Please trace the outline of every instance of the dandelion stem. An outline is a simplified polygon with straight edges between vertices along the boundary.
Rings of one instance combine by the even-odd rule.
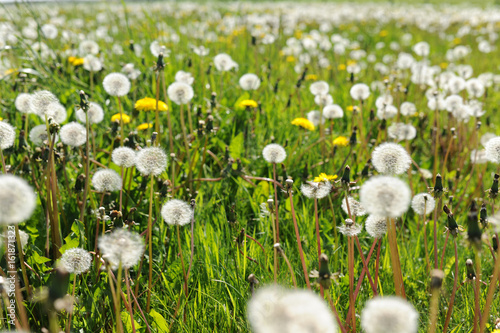
[[[153,199],[154,177],[152,174],[150,177],[150,193],[149,202],[148,225],[148,233],[149,267],[148,287],[147,298],[147,305],[146,310],[149,314],[150,310],[151,293],[152,283],[152,268],[153,264],[152,245],[152,223],[153,203]]]
[[[277,184],[276,186],[277,181],[276,176],[276,163],[273,163],[273,179],[275,203],[275,213],[276,233],[276,238],[275,242],[279,244],[279,214],[278,207],[279,209],[278,197]]]
[[[132,304],[131,297],[131,290],[130,285],[128,268],[126,268],[125,271],[125,277],[127,292],[127,297],[129,304],[129,306],[128,307],[131,321],[132,331],[134,333],[136,332],[135,325],[135,321],[134,321]]]
[[[185,269],[184,261],[183,256],[181,243],[180,236],[180,227],[177,223],[176,227],[177,229],[177,238],[181,263],[184,279],[184,289],[186,297],[187,299],[188,295],[187,282],[187,277]]]
[[[157,134],[157,142],[161,142],[160,124],[159,115],[159,106],[158,108],[159,103],[160,83],[160,73],[159,69],[156,74],[156,94],[155,113],[155,131]]]
[[[402,297],[406,299],[400,262],[397,244],[396,227],[394,218],[387,218],[388,234],[388,240],[391,256],[391,260],[393,273],[393,277],[395,286],[395,291],[396,295]]]
[[[121,146],[124,146],[124,138],[125,140],[124,133],[124,127],[123,116],[123,112],[121,102],[121,100],[119,96],[117,98],[118,102],[120,117],[120,134],[121,138],[120,143]],[[88,124],[88,121],[87,122]]]
[[[500,245],[497,249],[497,253],[496,260],[494,266],[494,270],[492,279],[490,280],[490,284],[488,290],[486,301],[484,308],[484,312],[481,319],[480,324],[480,328],[479,332],[485,332],[486,324],[488,320],[492,302],[494,294],[496,287],[496,283],[500,275]]]
[[[172,125],[170,113],[170,109],[168,107],[167,109],[167,121],[169,133],[169,141],[170,153],[174,153],[174,143],[173,138]],[[168,101],[167,96],[168,98],[166,86],[165,80],[166,82],[165,75],[165,71],[163,71],[162,84],[163,91],[164,95],[164,99],[166,103]]]
[[[443,329],[443,333],[447,333],[448,331],[448,327],[451,317],[454,305],[455,295],[456,295],[457,287],[459,276],[458,255],[456,239],[455,238],[453,239],[454,245],[455,261],[454,266],[455,264],[455,270],[453,287],[452,292],[449,303],[444,326]]]
[[[274,276],[274,282],[276,285],[277,281],[278,267],[277,249],[274,245],[277,243],[276,238],[276,229],[274,219],[274,215],[271,215],[271,223],[273,235],[273,248],[274,260],[273,258],[274,264],[273,274]]]
[[[348,259],[349,281],[349,301],[351,313],[350,312],[351,324],[351,328],[354,333],[356,330],[355,304],[354,291],[354,244],[353,237],[348,236]]]
[[[2,172],[3,174],[7,174],[7,170],[5,162],[5,159],[3,154],[3,150],[1,148],[0,150],[0,157],[2,168]]]
[[[19,229],[19,227],[16,223],[15,227],[15,231],[17,243],[19,258],[20,264],[22,269],[22,273],[23,279],[27,294],[29,297],[31,294],[30,286],[26,270],[26,268],[24,262],[24,256],[21,239]]]
[[[74,311],[74,307],[72,311],[70,311],[69,316],[68,323],[67,321],[66,333],[70,333],[71,327],[72,315]],[[73,301],[74,303],[75,292],[76,286],[76,282],[77,274],[74,274],[73,281],[72,295]],[[75,306],[75,305],[76,304],[72,305]]]
[[[474,306],[474,315],[473,328],[473,332],[478,332],[479,325],[480,321],[482,321],[480,317],[481,313],[480,312],[480,306],[479,302],[480,292],[481,270],[481,259],[480,250],[479,248],[475,249],[476,272],[475,280],[474,297],[475,301]],[[483,319],[486,320],[486,318]]]

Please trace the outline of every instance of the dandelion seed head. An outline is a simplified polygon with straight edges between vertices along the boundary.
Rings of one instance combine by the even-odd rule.
[[[92,102],[89,103],[89,108],[87,111],[88,116],[90,125],[91,124],[96,124],[100,123],[103,119],[104,117],[104,113],[103,109],[99,104]],[[77,107],[75,113],[76,117],[80,122],[85,123],[86,123],[86,115],[84,110],[79,107]]]
[[[393,123],[392,125],[388,127],[387,132],[389,137],[395,139],[396,141],[411,140],[415,138],[417,133],[416,129],[413,125],[409,124],[399,123]]]
[[[361,326],[366,333],[416,333],[418,329],[418,314],[412,305],[408,302],[398,297],[390,297],[375,297],[367,302],[361,314]]]
[[[46,110],[45,115],[41,116],[42,120],[45,120],[45,116],[49,119],[53,119],[56,123],[60,124],[66,121],[67,116],[67,112],[66,109],[61,103],[57,102],[52,102],[47,106]]]
[[[329,90],[329,86],[327,82],[323,81],[317,81],[313,83],[312,83],[309,88],[311,93],[316,96],[317,95],[324,95],[328,94]]]
[[[63,126],[62,126],[59,133],[61,141],[65,144],[74,147],[78,147],[86,143],[86,130],[84,126],[76,122],[71,122]]]
[[[263,149],[262,154],[265,160],[269,163],[281,163],[285,160],[287,155],[285,150],[281,145],[277,144],[269,144]]]
[[[97,72],[103,69],[102,61],[99,58],[91,54],[87,54],[83,59],[83,68],[88,71],[91,72]]]
[[[322,106],[327,106],[333,104],[333,97],[329,94],[318,94],[317,96],[316,94],[314,100],[317,105]]]
[[[358,223],[359,224],[355,224],[351,219],[346,219],[344,225],[337,227],[340,233],[341,233],[345,236],[352,237],[357,236],[362,230],[362,225]]]
[[[122,228],[119,228],[110,233],[104,235],[99,238],[98,245],[104,258],[110,263],[112,269],[114,270],[118,269],[121,263],[123,268],[127,269],[136,265],[140,260],[144,252],[144,243],[142,237],[138,234]]]
[[[247,73],[240,77],[239,82],[240,87],[244,90],[257,90],[260,86],[261,82],[258,76],[252,73]]]
[[[310,111],[307,115],[307,119],[316,127],[319,126],[320,122],[323,124],[325,123],[325,118],[323,117],[321,112],[316,110],[312,110],[314,111]]]
[[[30,141],[37,146],[41,146],[45,143],[44,142],[48,141],[47,128],[45,124],[41,124],[34,127],[30,130],[29,137]],[[56,133],[55,138],[56,143],[58,140],[58,136]]]
[[[401,180],[397,178],[389,176],[374,176],[368,180],[361,186],[360,195],[360,201],[367,213],[383,217],[397,218],[407,211],[411,200],[411,192],[407,184]]]
[[[486,157],[486,152],[484,149],[480,150],[477,150],[475,149],[471,151],[470,155],[471,163],[476,164],[484,164],[488,162],[488,160]]]
[[[323,108],[323,117],[327,119],[335,119],[342,118],[344,115],[344,113],[342,109],[339,105],[335,104],[331,104],[326,106]]]
[[[366,100],[370,95],[370,91],[369,87],[366,84],[360,83],[356,84],[355,84],[351,87],[350,92],[351,97],[355,100]]]
[[[136,154],[134,150],[128,147],[118,147],[113,150],[111,158],[112,158],[113,163],[121,167],[123,167],[127,168],[131,167],[135,164],[136,160]]]
[[[91,265],[92,259],[91,255],[85,250],[81,248],[73,248],[65,251],[61,256],[60,263],[63,267],[68,273],[73,274],[79,275],[89,270]]]
[[[101,193],[108,192],[119,191],[122,187],[122,179],[120,175],[115,171],[111,169],[102,169],[95,172],[92,178],[92,184],[96,191]]]
[[[156,147],[149,147],[143,149],[138,152],[136,156],[136,160],[135,164],[140,173],[144,175],[152,175],[156,176],[162,173],[166,169],[167,165],[167,156],[162,148]]]
[[[31,94],[27,93],[22,93],[18,94],[15,100],[15,106],[18,111],[22,113],[32,113],[31,104]]]
[[[194,96],[194,92],[192,87],[188,84],[180,82],[173,82],[168,88],[167,92],[169,99],[178,105],[184,104],[188,104]]]
[[[337,325],[325,301],[312,292],[307,290],[287,290],[281,287],[273,286],[269,286],[258,290],[248,303],[247,312],[248,319],[252,328],[255,333],[288,332],[329,333],[337,332]]]
[[[407,152],[403,147],[398,144],[385,142],[376,147],[372,153],[372,163],[376,170],[381,173],[388,174],[401,174],[407,171],[411,164],[411,158]]]
[[[238,64],[235,62],[233,60],[229,55],[225,53],[222,53],[215,56],[213,61],[215,66],[218,71],[228,71],[234,68],[238,68]]]
[[[411,102],[403,102],[400,107],[400,111],[401,115],[406,116],[411,116],[415,114],[417,110],[415,104]]]
[[[435,207],[435,200],[430,194],[426,193],[421,193],[416,195],[415,195],[412,200],[411,205],[412,209],[419,215],[426,215],[433,212],[433,211]]]
[[[110,73],[104,78],[103,82],[103,86],[105,90],[109,95],[113,96],[117,96],[119,97],[127,95],[131,88],[131,84],[128,78],[124,74],[120,73]]]
[[[161,214],[164,220],[167,224],[172,226],[177,225],[182,226],[190,223],[193,217],[194,213],[191,205],[181,200],[173,199],[166,202],[163,206],[161,210]]]
[[[430,51],[430,47],[428,43],[423,41],[418,43],[413,46],[413,50],[417,55],[422,57],[426,57],[429,55]]]
[[[496,137],[497,137],[497,135],[493,133],[486,133],[482,135],[480,139],[481,144],[485,147],[488,141]]]
[[[43,118],[48,110],[48,106],[53,103],[59,102],[58,98],[51,92],[46,90],[36,92],[31,95],[30,104],[31,113],[34,113]]]
[[[4,150],[13,146],[14,144],[15,139],[16,135],[16,132],[13,126],[5,122],[1,121],[0,122],[0,150]]]
[[[79,48],[79,52],[81,56],[85,56],[89,54],[96,55],[99,53],[99,46],[95,41],[91,40],[85,40],[80,43]]]
[[[491,139],[486,143],[485,148],[486,154],[486,158],[490,161],[494,163],[500,163],[500,137],[496,137]]]
[[[485,87],[482,81],[476,78],[473,78],[466,81],[466,88],[468,93],[470,97],[474,98],[478,98],[483,96],[485,92]]]
[[[374,215],[369,215],[366,221],[365,222],[365,228],[369,235],[374,238],[379,239],[383,237],[387,232],[387,218]]]
[[[37,197],[32,187],[23,179],[17,176],[5,174],[0,176],[0,224],[18,224],[30,218],[36,206]]]
[[[382,120],[383,119],[389,119],[394,118],[397,114],[398,110],[395,106],[391,105],[385,105],[378,109],[377,109],[376,117]]]
[[[184,83],[190,85],[192,85],[194,81],[194,79],[191,73],[180,70],[175,75],[175,81],[178,82]]]
[[[345,197],[343,198],[341,206],[345,213],[349,215],[349,211],[351,215],[354,216],[361,216],[366,215],[366,212],[361,204],[356,200],[352,197],[348,196],[348,200],[346,203],[346,199]],[[347,203],[348,201],[349,205],[349,209],[348,211]]]
[[[302,184],[300,189],[301,193],[307,197],[307,198],[316,199],[320,199],[325,197],[330,193],[331,189],[332,186],[330,182],[326,181],[327,182],[310,182]]]

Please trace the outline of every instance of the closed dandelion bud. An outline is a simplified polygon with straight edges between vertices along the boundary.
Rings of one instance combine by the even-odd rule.
[[[92,178],[92,184],[96,190],[96,191],[101,193],[108,192],[119,191],[122,187],[122,179],[120,175],[115,171],[111,169],[101,169],[96,172]]]
[[[492,243],[494,251],[497,251],[498,250],[499,242],[496,234],[495,233],[492,237]]]
[[[374,109],[370,109],[369,116],[369,120],[370,122],[374,120],[375,118],[375,113]]]
[[[303,169],[302,168],[302,173],[301,177],[302,181],[304,181],[308,178],[309,174],[308,169],[308,163],[306,162]]]
[[[157,147],[149,147],[143,149],[137,154],[136,161],[136,166],[139,172],[144,175],[152,175],[157,176],[161,174],[165,170],[167,166],[167,157],[165,153],[161,148]]]
[[[258,290],[248,303],[247,310],[248,320],[253,332],[257,333],[280,332],[337,333],[337,325],[332,313],[324,300],[311,291],[307,290],[289,290],[276,286],[269,286]]]
[[[80,99],[80,108],[85,112],[87,112],[89,108],[89,103],[86,95],[84,91],[82,90],[81,89],[79,93]]]
[[[471,259],[467,259],[466,262],[466,269],[467,279],[472,280],[474,280],[476,276],[473,264],[473,262]]]
[[[331,283],[331,277],[332,277],[331,273],[329,269],[329,260],[327,255],[323,253],[322,253],[320,257],[320,262],[318,282],[324,289],[328,289],[330,287]]]
[[[276,83],[275,84],[273,89],[273,93],[276,95],[278,92],[279,85],[280,79],[277,79]]]
[[[444,190],[444,188],[442,182],[442,176],[439,174],[437,174],[436,177],[435,184],[432,191],[434,195],[434,198],[438,198],[443,194]]]
[[[496,174],[495,173],[493,183],[491,187],[488,191],[489,192],[489,196],[491,199],[495,199],[498,196],[499,190],[498,186],[500,175]]]
[[[282,181],[288,179],[288,176],[286,168],[284,164],[282,162],[281,166],[282,172]]]
[[[288,109],[291,105],[292,95],[290,94],[286,105],[286,109]]]
[[[433,269],[431,272],[431,274],[430,289],[433,290],[439,289],[442,287],[442,283],[444,278],[444,272],[441,270],[437,269]]]
[[[155,142],[158,134],[157,132],[153,132],[151,136],[151,143],[153,146]]]
[[[83,191],[85,184],[85,178],[86,178],[84,174],[80,174],[77,178],[75,183],[75,187],[74,188],[76,192],[80,192]]]
[[[369,159],[365,165],[361,172],[361,176],[364,177],[368,177],[370,173],[369,171],[371,166],[371,159]]]
[[[259,283],[258,279],[256,278],[254,274],[250,274],[247,279],[250,285],[251,296],[255,295],[254,294],[254,290],[255,286]]]
[[[447,227],[450,232],[453,236],[456,236],[458,233],[458,225],[452,213],[450,211],[447,216]]]
[[[190,223],[194,215],[192,207],[187,203],[181,200],[176,199],[172,199],[167,202],[163,206],[161,210],[161,214],[164,220],[167,224],[172,226],[175,225],[183,226],[184,225]]]
[[[354,126],[352,132],[351,137],[350,135],[349,143],[351,146],[355,146],[357,143],[357,133],[356,135],[357,128],[358,127]]]
[[[366,333],[416,333],[418,329],[418,313],[410,303],[403,299],[398,297],[392,296],[381,297],[377,296],[367,302],[361,314],[361,326]]]
[[[62,255],[61,258],[61,264],[68,273],[73,274],[71,273],[78,275],[83,273],[89,270],[92,260],[91,255],[85,250],[81,248],[74,248],[66,250]]]
[[[341,183],[344,188],[347,189],[349,188],[351,180],[350,179],[350,167],[348,166],[346,166],[344,170],[344,172],[341,179]]]
[[[469,212],[468,215],[468,238],[470,242],[478,246],[480,245],[482,233],[481,229],[479,228],[478,219],[478,214],[477,205],[475,201],[472,201],[471,207]]]
[[[287,179],[286,179],[285,183],[286,183],[287,192],[290,192],[293,188],[293,181],[294,183],[293,179],[289,179],[291,178]]]
[[[480,210],[480,221],[483,226],[483,228],[486,227],[487,223],[487,210],[486,205],[487,204],[483,203]]]
[[[384,131],[387,127],[386,123],[386,119],[382,119],[381,123],[380,121],[379,129],[382,131]]]

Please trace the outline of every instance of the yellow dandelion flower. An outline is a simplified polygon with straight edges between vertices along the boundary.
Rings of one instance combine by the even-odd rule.
[[[441,64],[440,62],[440,66],[442,69],[446,69],[448,66],[448,64],[444,62],[442,62]]]
[[[386,30],[382,30],[381,32],[380,30],[379,36],[382,37],[386,37],[388,35],[388,31]]]
[[[3,119],[4,118],[0,117],[0,121],[3,121]]]
[[[354,107],[351,105],[349,106],[347,106],[346,110],[351,111],[353,111]]]
[[[156,99],[148,97],[139,100],[135,103],[134,108],[139,111],[155,111],[156,109]],[[158,100],[158,110],[161,111],[166,111],[169,109],[168,108],[167,104],[162,101]]]
[[[256,101],[252,100],[244,100],[240,102],[239,105],[242,108],[254,108],[258,107],[258,103]]]
[[[72,65],[76,67],[76,66],[80,66],[84,64],[84,58],[76,58],[72,63]]]
[[[349,143],[349,139],[347,137],[343,136],[339,136],[333,140],[333,145],[338,146],[347,146]]]
[[[77,58],[75,56],[71,56],[68,58],[68,62],[70,63],[74,63],[72,62]]]
[[[320,173],[320,175],[319,176],[314,178],[314,182],[320,182],[333,181],[339,177],[336,175],[328,175],[325,173]]]
[[[114,122],[119,122],[120,120],[120,113],[116,113],[111,117],[111,121]],[[125,114],[123,114],[123,123],[125,124],[130,123],[131,117]]]
[[[346,65],[344,64],[339,64],[338,66],[338,70],[341,71],[347,70],[346,69]]]
[[[294,37],[298,39],[301,39],[302,35],[302,31],[298,30],[296,30],[294,34]]]
[[[287,56],[286,58],[286,62],[295,62],[295,57],[290,55],[291,56]]]
[[[306,74],[305,80],[308,81],[318,80],[318,76],[315,74],[308,74],[307,76]]]
[[[308,130],[313,131],[315,130],[315,126],[312,123],[312,122],[305,118],[296,118],[290,123],[293,125],[299,126]]]
[[[461,38],[457,38],[459,37],[455,38],[453,41],[453,45],[454,43],[456,45],[461,43]]]
[[[136,127],[137,130],[139,131],[144,130],[150,128],[151,128],[154,126],[150,123],[143,123]]]
[[[347,61],[347,66],[351,66],[356,65],[357,62],[354,60],[351,59]]]

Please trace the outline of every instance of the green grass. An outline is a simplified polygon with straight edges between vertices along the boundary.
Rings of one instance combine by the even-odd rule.
[[[473,167],[468,156],[477,145],[474,119],[459,126],[444,110],[439,113],[441,137],[438,160],[434,159],[435,136],[431,133],[435,114],[427,108],[424,88],[409,83],[408,76],[380,75],[371,63],[352,79],[340,66],[350,61],[349,55],[335,56],[332,51],[323,52],[332,66],[320,69],[316,58],[307,66],[309,77],[295,88],[301,74],[294,71],[297,57],[292,61],[279,53],[292,35],[305,37],[322,22],[309,20],[286,36],[281,28],[275,44],[252,46],[249,29],[237,25],[228,37],[218,29],[219,19],[209,17],[214,10],[203,11],[203,5],[189,12],[169,4],[159,9],[149,4],[81,4],[50,8],[30,5],[4,7],[1,21],[11,23],[19,39],[0,51],[1,60],[14,70],[0,80],[0,117],[17,128],[18,137],[28,118],[28,128],[44,123],[36,115],[28,115],[25,120],[15,107],[14,100],[19,93],[47,89],[55,94],[68,111],[67,122],[74,120],[74,106],[80,103],[78,91],[83,89],[91,100],[105,107],[105,117],[103,123],[94,126],[96,154],[91,151],[91,175],[102,165],[121,171],[110,160],[110,150],[120,145],[118,125],[111,122],[111,116],[119,111],[117,101],[103,90],[102,81],[107,74],[121,71],[123,64],[131,63],[143,73],[122,101],[124,113],[131,115],[131,122],[125,125],[125,133],[134,132],[136,145],[144,148],[153,130],[134,131],[139,124],[154,121],[154,113],[134,111],[134,104],[139,98],[156,96],[154,65],[156,60],[149,51],[149,44],[160,36],[158,24],[165,24],[181,37],[178,43],[165,42],[171,52],[164,70],[167,88],[179,69],[193,73],[195,97],[192,102],[191,162],[187,160],[180,120],[181,108],[165,98],[162,89],[158,96],[169,105],[173,124],[174,150],[170,152],[166,112],[161,114],[161,147],[176,158],[169,158],[169,167],[157,178],[153,208],[153,283],[151,311],[146,313],[146,290],[148,282],[148,258],[144,259],[138,282],[139,264],[131,269],[132,291],[139,284],[138,302],[153,332],[245,332],[251,329],[246,319],[246,305],[250,296],[249,273],[257,276],[259,287],[273,282],[273,237],[270,217],[260,218],[260,204],[275,196],[271,182],[246,180],[241,175],[273,178],[272,166],[262,159],[262,148],[273,142],[284,145],[288,155],[284,163],[286,172],[278,165],[279,182],[283,184],[286,177],[294,178],[293,199],[308,270],[318,269],[313,201],[300,194],[300,185],[324,172],[333,176],[342,170],[343,161],[352,168],[353,194],[358,199],[358,189],[369,178],[361,174],[374,147],[385,141],[387,133],[379,119],[370,120],[370,113],[380,92],[373,91],[363,107],[362,139],[370,134],[370,142],[358,142],[354,147],[333,147],[330,136],[321,144],[319,130],[309,132],[290,124],[292,120],[318,108],[308,87],[315,80],[327,80],[335,103],[343,107],[345,118],[334,121],[332,138],[352,135],[353,113],[347,108],[355,104],[348,93],[352,84],[388,80],[391,90],[400,83],[409,89],[407,95],[392,91],[396,105],[405,100],[416,102],[417,116],[400,119],[417,127],[417,137],[406,145],[419,168],[432,170],[436,162],[441,172],[450,137],[450,127],[457,127],[459,138],[452,141],[451,150],[443,176],[448,192],[442,197],[445,204],[452,195],[455,218],[465,229],[457,238],[460,276],[454,276],[455,261],[451,236],[445,252],[443,269],[445,277],[440,298],[438,331],[442,331],[454,279],[466,281],[465,261],[475,255],[466,238],[468,208],[473,199],[486,204],[490,213],[493,203],[486,192],[498,167],[492,163]],[[12,172],[28,181],[38,191],[38,206],[33,216],[19,227],[31,236],[24,252],[29,281],[36,295],[46,288],[52,292],[72,293],[73,275],[63,277],[69,284],[67,290],[60,290],[64,284],[55,279],[56,254],[74,246],[94,251],[96,216],[91,210],[99,208],[100,193],[90,192],[84,221],[80,221],[75,186],[78,175],[85,173],[82,151],[62,145],[56,146],[56,168],[60,233],[64,244],[60,252],[46,227],[47,187],[44,181],[48,152],[47,146],[38,151],[28,139],[25,146],[17,137],[15,146],[3,152]],[[444,32],[452,37],[449,42],[412,24],[391,21],[384,23],[368,20],[360,22],[343,22],[324,35],[340,34],[352,41],[362,36],[360,46],[380,62],[385,54],[398,55],[387,46],[393,41],[401,44],[401,51],[412,53],[411,46],[420,41],[428,41],[431,49],[429,60],[432,65],[450,64],[444,54],[456,45],[471,45],[471,54],[460,62],[473,66],[475,76],[488,71],[498,73],[498,49],[486,56],[477,50],[476,35],[468,34],[455,40],[457,30],[468,22],[455,22]],[[419,313],[419,333],[427,330],[429,318],[430,278],[424,259],[423,230],[416,230],[418,217],[410,208],[398,222],[398,244],[407,297]],[[112,42],[98,41],[105,69],[94,74],[92,92],[89,72],[68,62],[68,56],[77,56],[78,38],[48,40],[39,37],[55,53],[55,58],[42,58],[38,52],[31,52],[34,42],[18,35],[31,19],[41,25],[49,21],[48,13],[53,11],[67,19],[58,29],[91,35],[96,29],[106,27]],[[329,291],[342,319],[346,319],[349,303],[347,239],[335,230],[348,216],[340,208],[343,191],[340,183],[335,183],[333,193],[318,203],[322,251],[330,257],[330,271],[340,274]],[[76,295],[78,299],[72,321],[72,332],[114,332],[116,323],[108,273],[93,267],[76,279]],[[192,236],[189,226],[182,227],[180,236],[184,262],[189,264],[191,236],[195,238],[188,299],[183,296],[183,275],[175,230],[163,222],[159,210],[172,194],[171,166],[176,166],[174,198],[196,202],[194,232]],[[124,191],[124,219],[117,218],[106,223],[106,232],[122,226],[125,221],[136,223],[129,228],[142,234],[147,229],[149,197],[148,179],[134,170],[130,191]],[[305,287],[288,195],[279,190],[280,244],[292,264],[299,288]],[[472,283],[466,283],[458,290],[448,332],[472,332],[474,316],[474,292]],[[31,298],[22,290],[31,331],[38,332],[48,327],[53,299]],[[498,86],[490,88],[483,101],[486,112],[477,136],[488,132],[497,133],[499,95]],[[378,289],[381,296],[395,294],[388,242],[385,237],[382,242]],[[493,229],[487,227],[481,255],[482,279],[489,286],[494,262],[489,249]],[[240,65],[237,70],[220,74],[213,65],[213,56],[226,52]],[[244,92],[238,85],[239,76],[249,72],[258,74],[262,81],[260,88],[252,93]],[[209,23],[199,29],[219,33],[215,41],[204,41],[181,29],[202,22]],[[356,301],[356,315],[360,314],[366,301],[374,296],[366,278]],[[445,242],[446,215],[439,210],[437,225],[439,258]],[[278,283],[292,288],[292,279],[284,260],[279,258]],[[411,181],[414,194],[429,191],[416,169],[412,166]],[[118,192],[103,197],[106,215],[117,209]],[[231,10],[223,4],[215,6],[223,18],[245,14],[247,9]],[[197,133],[198,119],[207,122],[210,114],[216,131]],[[372,240],[364,230],[358,237],[365,256],[372,245]],[[138,308],[133,309],[137,332],[146,332],[146,325]],[[496,292],[487,327],[490,331],[500,307]],[[253,99],[261,104],[257,109],[246,110],[237,106],[242,99]],[[204,45],[210,49],[209,56],[202,58],[192,52],[191,45]],[[432,217],[428,217],[429,255],[433,264]],[[122,317],[126,331],[131,332],[130,317],[122,299]],[[354,271],[356,284],[363,267],[356,248]],[[57,314],[56,324],[64,330],[69,315],[63,311]],[[138,57],[128,47],[131,39],[144,48]],[[479,298],[483,309],[488,288],[482,284]],[[412,44],[405,45],[400,42],[405,33],[413,34]],[[188,179],[222,177],[220,181],[197,181],[189,184]],[[122,47],[124,54],[116,55],[110,50],[114,42]],[[242,230],[264,246],[265,252],[253,240],[240,238]],[[371,276],[375,269],[375,253],[369,263]],[[102,23],[96,22],[96,13],[105,13]],[[385,49],[376,49],[377,42],[385,42]],[[74,19],[82,19],[84,24],[76,27]],[[214,106],[210,103],[212,91],[216,93]],[[491,28],[498,34],[499,26],[497,21]],[[399,177],[409,183],[407,174]],[[387,63],[393,70],[394,60]],[[5,257],[1,262],[5,271]]]

